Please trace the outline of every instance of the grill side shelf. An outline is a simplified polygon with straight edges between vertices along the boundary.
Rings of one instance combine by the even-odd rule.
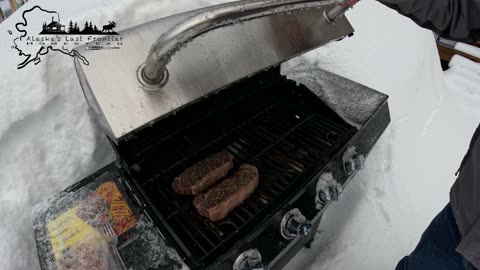
[[[149,269],[181,269],[184,263],[174,250],[161,238],[162,234],[153,224],[136,200],[128,184],[127,175],[123,172],[119,162],[114,162],[97,171],[49,199],[35,206],[33,212],[34,232],[41,269],[56,269],[68,261],[75,263],[79,260],[85,263],[85,251],[97,252],[97,257],[89,259],[108,260],[109,255],[97,249],[106,243],[99,236],[101,224],[109,224],[112,231],[118,238],[117,250],[122,261],[128,268],[145,267]]]

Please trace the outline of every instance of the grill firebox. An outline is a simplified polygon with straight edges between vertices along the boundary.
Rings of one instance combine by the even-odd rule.
[[[126,164],[137,187],[146,201],[154,221],[169,231],[177,244],[195,266],[210,265],[229,249],[234,248],[236,242],[261,225],[263,219],[269,218],[310,182],[318,169],[326,165],[358,130],[343,120],[306,87],[289,80],[280,75],[278,67],[251,77],[242,82],[198,102],[159,122],[153,126],[143,130],[127,144],[120,144],[118,149]],[[239,207],[229,214],[224,220],[214,223],[198,214],[192,205],[193,197],[176,194],[171,187],[172,180],[186,168],[213,153],[222,150],[229,152],[234,158],[235,165],[246,162],[258,167],[260,178],[260,184],[255,193]]]

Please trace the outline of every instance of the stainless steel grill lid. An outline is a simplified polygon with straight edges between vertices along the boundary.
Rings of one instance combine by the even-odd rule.
[[[200,98],[223,88],[237,81],[327,43],[344,37],[352,33],[353,29],[345,17],[338,17],[333,24],[325,21],[325,14],[337,6],[338,1],[272,0],[234,2],[176,15],[158,20],[120,32],[124,43],[120,49],[98,51],[86,50],[85,46],[77,50],[91,62],[87,67],[75,58],[75,66],[85,95],[90,106],[96,114],[100,124],[115,142],[126,137],[142,127],[148,126]]]

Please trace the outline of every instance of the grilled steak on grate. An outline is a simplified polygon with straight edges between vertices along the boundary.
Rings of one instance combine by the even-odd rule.
[[[233,161],[231,156],[225,152],[218,152],[188,168],[172,181],[172,187],[177,194],[196,195],[201,193],[221,179],[227,175],[229,170],[233,167]]]
[[[252,194],[258,185],[259,181],[259,176],[257,168],[248,164],[242,164],[237,172],[230,177],[226,179],[216,186],[210,189],[207,193],[196,196],[193,203],[199,214],[210,219],[212,221],[218,221],[226,217],[228,213],[238,206],[247,198]]]

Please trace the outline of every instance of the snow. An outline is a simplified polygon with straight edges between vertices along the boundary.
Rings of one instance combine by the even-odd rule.
[[[294,258],[287,269],[394,269],[398,261],[414,249],[422,233],[436,214],[445,206],[449,199],[449,190],[455,179],[454,175],[467,148],[472,134],[480,119],[480,109],[472,99],[475,95],[468,93],[459,96],[457,86],[441,70],[433,36],[430,32],[419,28],[409,20],[373,1],[363,1],[347,15],[356,29],[355,36],[311,53],[296,61],[309,62],[388,94],[392,119],[391,124],[366,161],[366,166],[347,187],[342,200],[332,204],[326,212],[312,249],[305,249]]]
[[[306,86],[313,92],[327,105],[331,108],[348,123],[353,126],[359,128],[368,121],[372,114],[385,100],[385,95],[379,93],[370,89],[365,86],[361,85],[314,66],[299,63],[293,67],[286,65],[282,71],[287,78],[293,80]]]
[[[390,95],[392,122],[366,161],[366,167],[347,188],[342,199],[327,210],[312,249],[304,250],[296,256],[286,269],[392,269],[398,260],[414,248],[423,230],[448,201],[448,193],[458,167],[480,117],[475,76],[460,76],[463,70],[474,70],[456,61],[452,70],[442,74],[433,36],[430,32],[419,28],[410,21],[374,1],[365,0],[347,14],[356,30],[355,36],[329,45],[292,60],[285,68],[295,68],[296,64],[303,63],[318,66]],[[0,269],[37,269],[39,265],[33,236],[31,207],[79,180],[113,159],[113,154],[99,129],[94,125],[74,71],[72,58],[64,55],[50,53],[36,66],[30,65],[20,71],[15,68],[20,59],[10,47],[12,38],[8,33],[20,19],[19,11],[0,24],[0,167],[0,240]],[[191,1],[187,0],[124,0],[80,1],[36,0],[27,3],[22,9],[38,4],[44,8],[60,11],[62,17],[80,21],[87,18],[101,21],[116,20],[119,30],[175,13],[228,1],[214,0]]]
[[[480,64],[479,64],[459,55],[455,55],[452,59],[449,64],[449,69],[445,73],[446,82],[449,89],[450,89],[459,96],[463,96],[470,99],[470,102],[473,102],[477,104],[480,102],[480,89],[478,86],[480,82]]]
[[[480,48],[476,47],[475,46],[459,42],[458,41],[455,45],[455,50],[463,52],[468,54],[477,58],[480,58]]]

